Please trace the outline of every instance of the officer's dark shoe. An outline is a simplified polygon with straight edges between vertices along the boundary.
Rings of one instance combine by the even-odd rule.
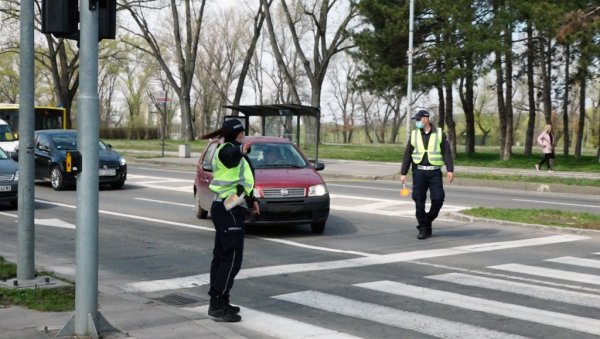
[[[430,224],[427,228],[426,226],[425,232],[426,230],[426,235],[427,237],[431,237],[432,235],[432,228]]]
[[[226,305],[225,307],[231,312],[237,314],[240,312],[240,307],[236,306],[230,304],[229,297],[227,297],[226,300]]]
[[[417,239],[422,240],[428,238],[427,232],[425,228],[419,228],[419,232],[417,238]]]
[[[237,314],[240,310],[239,307],[232,306],[228,304],[228,298],[219,298],[211,297],[210,303],[208,311],[208,315],[212,317],[221,319],[227,322],[239,322],[242,318]]]

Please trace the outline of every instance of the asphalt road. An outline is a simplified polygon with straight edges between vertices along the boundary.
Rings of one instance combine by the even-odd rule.
[[[324,235],[313,235],[308,226],[252,228],[247,237],[243,267],[232,291],[232,302],[241,305],[244,322],[228,325],[235,332],[250,338],[279,337],[309,337],[418,338],[441,337],[472,338],[591,338],[600,336],[600,235],[561,233],[551,230],[458,221],[442,215],[434,225],[434,237],[425,241],[417,241],[412,200],[399,197],[399,183],[393,182],[331,181],[327,182],[332,196],[331,214]],[[131,166],[129,178],[123,190],[104,190],[100,192],[99,288],[103,293],[125,294],[193,312],[206,312],[208,275],[213,242],[212,221],[197,219],[193,211],[192,172]],[[36,185],[36,266],[73,277],[75,265],[75,191],[55,192],[47,185]],[[446,185],[447,198],[443,213],[473,206],[555,208],[583,211],[598,211],[600,199],[594,196],[554,194]],[[0,255],[16,262],[16,212],[3,205],[0,209]]]

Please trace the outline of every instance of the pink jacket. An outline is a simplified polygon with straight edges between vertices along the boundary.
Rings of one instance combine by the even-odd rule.
[[[544,131],[538,136],[537,141],[539,145],[543,148],[543,153],[545,154],[552,153],[553,151],[553,147],[550,135],[546,132]]]

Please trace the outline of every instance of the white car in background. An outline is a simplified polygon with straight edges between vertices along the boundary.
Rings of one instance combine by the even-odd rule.
[[[18,144],[17,139],[11,128],[6,121],[0,119],[0,146],[6,153],[12,154],[15,150]]]

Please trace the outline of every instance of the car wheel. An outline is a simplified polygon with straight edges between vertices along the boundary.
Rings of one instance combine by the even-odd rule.
[[[110,184],[113,189],[120,189],[124,186],[125,180],[126,179],[122,179],[116,182]]]
[[[50,173],[50,179],[53,189],[59,191],[64,189],[65,187],[64,178],[62,173],[59,167],[57,166],[53,166]]]
[[[324,231],[326,224],[326,222],[325,221],[321,222],[311,223],[311,229],[313,233],[318,234],[322,234]]]
[[[200,204],[200,200],[198,194],[196,193],[194,193],[195,204],[196,214],[197,218],[202,219],[206,219],[208,216],[208,211],[203,209]]]

